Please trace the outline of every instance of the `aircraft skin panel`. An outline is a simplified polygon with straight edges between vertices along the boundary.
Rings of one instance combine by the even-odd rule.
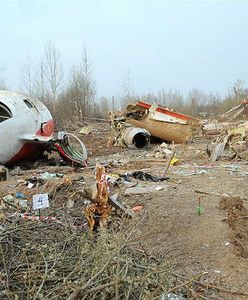
[[[0,122],[0,164],[9,164],[21,160],[22,158],[30,156],[40,150],[44,150],[40,144],[35,145],[36,140],[41,143],[46,142],[53,137],[54,131],[54,122],[50,113],[46,106],[38,100],[17,93],[4,91],[0,91],[0,102],[9,109],[12,115],[10,118]]]

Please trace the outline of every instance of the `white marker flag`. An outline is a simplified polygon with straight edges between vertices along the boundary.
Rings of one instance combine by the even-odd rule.
[[[46,193],[44,194],[39,194],[33,195],[33,210],[37,210],[42,209],[50,207],[49,206],[48,194]]]

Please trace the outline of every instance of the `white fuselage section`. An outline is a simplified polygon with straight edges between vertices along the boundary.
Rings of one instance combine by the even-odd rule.
[[[0,164],[4,164],[17,161],[32,153],[36,149],[37,145],[33,148],[37,140],[41,142],[52,137],[54,129],[54,125],[52,117],[45,105],[36,99],[18,93],[5,91],[0,91]]]

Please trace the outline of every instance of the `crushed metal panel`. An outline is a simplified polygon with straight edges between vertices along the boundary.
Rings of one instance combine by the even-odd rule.
[[[167,108],[153,104],[153,105],[141,101],[134,105],[127,106],[126,121],[127,122],[135,126],[143,128],[149,131],[152,136],[159,138],[166,141],[178,143],[186,143],[194,134],[197,128],[201,128],[199,124],[200,120],[180,113],[175,112]]]
[[[114,132],[116,136],[116,140],[120,141],[121,131],[130,124],[131,125],[138,128],[142,128],[146,130],[153,136],[161,139],[165,141],[179,143],[186,143],[194,134],[198,130],[200,130],[200,120],[180,113],[174,111],[156,104],[150,104],[140,101],[135,104],[131,104],[127,106],[126,110],[122,113],[110,114],[111,127],[114,128]]]
[[[147,119],[141,121],[133,120],[129,119],[128,122],[135,126],[139,127],[144,128],[149,131],[152,136],[156,137],[169,142],[182,143],[186,143],[193,135],[195,131],[194,130],[191,125],[184,125],[171,123],[167,123],[153,120],[147,118]]]

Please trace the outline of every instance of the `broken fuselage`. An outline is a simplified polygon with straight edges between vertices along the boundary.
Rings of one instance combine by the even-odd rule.
[[[53,137],[54,131],[54,121],[49,111],[43,103],[36,99],[19,93],[4,91],[0,91],[0,164],[9,165],[17,162],[25,158],[30,158],[38,156],[45,150],[45,144]]]

